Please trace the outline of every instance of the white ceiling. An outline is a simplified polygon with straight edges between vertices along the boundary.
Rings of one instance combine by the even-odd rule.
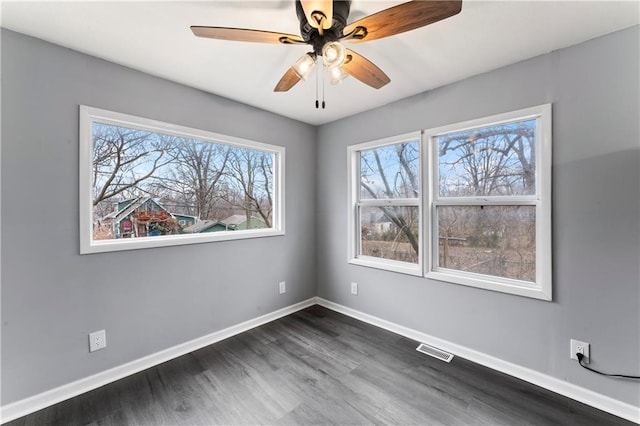
[[[308,46],[248,43],[197,38],[190,32],[189,25],[239,27],[300,34],[293,0],[267,1],[173,1],[153,2],[107,1],[35,2],[2,0],[0,12],[1,26],[142,71],[315,125],[321,124],[373,108],[459,80],[640,23],[638,0],[621,2],[603,1],[501,1],[463,0],[462,12],[456,16],[420,29],[386,38],[348,46],[377,64],[391,79],[391,83],[379,90],[373,89],[350,77],[338,86],[326,85],[326,109],[315,110],[315,77],[300,83],[287,92],[274,94],[273,88],[290,65],[308,50]],[[353,0],[349,22],[398,4],[403,1]]]

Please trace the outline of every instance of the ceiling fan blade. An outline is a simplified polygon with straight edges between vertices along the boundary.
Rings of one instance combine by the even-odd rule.
[[[347,58],[342,66],[343,69],[350,75],[364,83],[376,89],[379,89],[390,82],[390,78],[379,68],[373,63],[361,55],[347,48]]]
[[[221,27],[195,26],[191,26],[192,33],[199,37],[226,40],[250,42],[269,43],[298,44],[307,44],[300,36],[289,34],[266,31],[258,30]]]
[[[365,35],[348,39],[352,42],[362,42],[386,37],[419,28],[453,16],[461,11],[462,0],[418,0],[404,3],[365,17],[346,26],[342,33],[347,36],[359,27],[363,27],[367,31],[358,31]]]
[[[303,9],[309,25],[314,28],[319,28],[321,23],[323,29],[327,29],[331,28],[333,21],[333,0],[300,0]],[[314,14],[314,12],[320,12],[320,14]]]
[[[284,92],[290,89],[301,80],[301,79],[291,66],[285,73],[274,89],[274,92]]]

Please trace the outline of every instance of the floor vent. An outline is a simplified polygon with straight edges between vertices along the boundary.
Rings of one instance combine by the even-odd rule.
[[[438,348],[422,343],[415,349],[418,351],[425,354],[449,363],[454,357],[454,355],[444,351]]]

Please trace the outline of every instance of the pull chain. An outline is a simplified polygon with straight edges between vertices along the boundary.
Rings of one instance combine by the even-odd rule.
[[[323,68],[322,75],[322,109],[325,109],[325,73]]]
[[[319,87],[318,89],[319,84],[319,80],[318,69],[321,67],[317,66],[316,67],[316,95],[315,106],[317,110],[319,107],[319,102],[318,97]]]

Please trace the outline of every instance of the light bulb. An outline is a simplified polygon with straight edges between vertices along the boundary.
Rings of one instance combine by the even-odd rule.
[[[322,49],[322,54],[324,63],[326,67],[330,68],[342,65],[346,57],[346,49],[341,43],[333,41],[325,44]]]
[[[292,67],[295,72],[301,79],[306,80],[314,66],[316,62],[315,55],[311,53],[307,53],[300,58],[296,62]]]
[[[329,69],[330,77],[330,82],[332,85],[336,85],[340,83],[350,75],[344,70],[342,66],[337,66]]]

